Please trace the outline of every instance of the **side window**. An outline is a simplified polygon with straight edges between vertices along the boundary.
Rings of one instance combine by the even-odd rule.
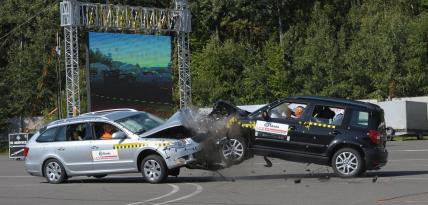
[[[119,129],[112,125],[107,123],[103,123],[97,122],[98,123],[93,123],[93,127],[95,135],[95,139],[98,140],[111,140],[112,138],[113,133],[120,131]]]
[[[364,128],[367,128],[368,126],[369,117],[369,113],[364,111],[360,111],[354,110],[351,117],[351,123],[349,123],[353,126]]]
[[[271,109],[268,114],[269,114],[269,118],[276,119],[299,119],[302,117],[307,105],[305,104],[293,103],[285,102]]]
[[[341,125],[344,117],[344,113],[345,109],[337,107],[326,106],[322,105],[316,105],[312,114],[312,121],[325,123],[327,124],[331,124],[339,126]]]
[[[87,140],[91,140],[91,136],[88,131],[87,128],[86,123],[80,123],[76,124],[72,124],[67,126],[67,132],[66,137],[67,135],[67,141],[78,141]]]
[[[66,134],[65,130],[66,132],[65,126],[60,126],[57,131],[55,141],[66,141]]]
[[[53,127],[55,128],[48,129],[39,136],[36,140],[38,142],[54,142],[56,137],[56,134],[59,128],[57,127]]]

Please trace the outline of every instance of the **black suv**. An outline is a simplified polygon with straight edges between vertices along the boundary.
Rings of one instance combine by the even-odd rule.
[[[210,115],[217,119],[222,119],[228,115],[226,136],[230,139],[222,144],[221,155],[228,162],[236,164],[255,154],[298,162],[311,163],[332,166],[335,172],[342,177],[354,177],[368,170],[378,169],[386,164],[388,153],[385,148],[386,136],[383,110],[375,104],[336,98],[307,96],[279,99],[251,113],[240,109],[224,101],[220,101],[216,103]]]

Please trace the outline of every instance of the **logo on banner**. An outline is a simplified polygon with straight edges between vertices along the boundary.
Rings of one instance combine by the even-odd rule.
[[[267,133],[283,135],[287,135],[288,133],[288,131],[289,125],[287,124],[276,123],[263,121],[257,121],[256,124],[255,131],[258,132],[263,132]]]
[[[119,158],[117,150],[101,150],[99,151],[92,151],[92,156],[94,161],[100,161],[115,160],[119,160]]]

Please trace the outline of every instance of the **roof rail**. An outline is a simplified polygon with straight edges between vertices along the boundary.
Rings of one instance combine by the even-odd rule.
[[[130,111],[135,112],[138,110],[127,108],[120,108],[118,109],[109,109],[97,111],[81,114],[80,116],[94,115],[96,114],[105,113],[117,111]]]

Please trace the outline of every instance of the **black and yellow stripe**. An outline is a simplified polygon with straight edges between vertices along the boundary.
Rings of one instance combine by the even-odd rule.
[[[173,143],[169,142],[162,142],[156,141],[158,142],[154,142],[136,143],[131,143],[119,144],[115,144],[113,145],[113,149],[131,149],[143,147],[164,147],[169,146]]]
[[[304,125],[308,127],[313,126],[321,127],[326,128],[335,129],[336,127],[336,125],[327,124],[323,123],[315,122],[308,121],[310,122],[304,122]]]
[[[145,147],[145,144],[143,143],[129,143],[125,144],[117,144],[113,145],[113,148],[116,149],[129,149],[134,148]]]

